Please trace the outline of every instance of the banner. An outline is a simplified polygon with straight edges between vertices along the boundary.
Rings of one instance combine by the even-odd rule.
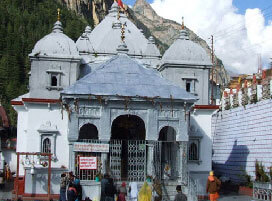
[[[77,152],[104,152],[108,153],[109,151],[109,144],[103,144],[87,143],[82,143],[76,142],[78,143],[74,143],[74,151]]]
[[[97,157],[79,157],[79,169],[84,170],[96,170],[97,168]]]

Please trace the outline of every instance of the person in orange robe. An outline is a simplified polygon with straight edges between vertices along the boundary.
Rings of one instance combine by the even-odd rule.
[[[206,188],[207,193],[209,193],[209,195],[210,201],[217,201],[217,200],[219,197],[219,193],[218,193],[220,189],[221,183],[221,182],[218,178],[214,176],[214,172],[212,171],[210,171],[210,173],[208,177]]]

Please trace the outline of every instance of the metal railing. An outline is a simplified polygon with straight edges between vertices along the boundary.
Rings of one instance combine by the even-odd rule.
[[[254,182],[253,185],[253,197],[256,201],[257,200],[272,201],[272,186],[270,182]]]

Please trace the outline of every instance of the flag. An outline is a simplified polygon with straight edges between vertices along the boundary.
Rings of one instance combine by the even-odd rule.
[[[244,88],[247,88],[248,87],[248,83],[246,79],[244,85]]]
[[[266,79],[266,70],[263,70],[262,73],[262,79]]]
[[[123,0],[118,0],[118,6],[124,9],[124,7],[122,1]]]

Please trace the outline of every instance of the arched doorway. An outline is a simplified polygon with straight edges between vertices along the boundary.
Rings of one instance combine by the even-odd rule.
[[[85,151],[76,151],[75,154],[75,175],[81,180],[95,180],[96,174],[101,170],[95,169],[85,169],[80,167],[80,161],[96,157],[97,163],[98,165],[101,164],[101,153]],[[78,139],[76,143],[81,144],[94,144],[98,143],[98,131],[97,127],[94,124],[88,123],[82,126],[79,131]]]
[[[175,179],[175,178],[177,175],[177,170],[176,172],[177,166],[176,168],[177,160],[177,149],[178,151],[176,140],[176,132],[174,128],[169,126],[164,126],[160,131],[159,136],[159,140],[161,144],[161,156],[162,174],[162,178],[165,179]]]
[[[144,180],[145,172],[145,163],[146,153],[145,138],[146,134],[145,125],[144,121],[140,117],[133,115],[121,115],[114,120],[112,124],[111,133],[111,140],[113,149],[111,151],[111,165],[111,170],[115,177],[119,177],[118,179],[124,180],[135,181],[139,181]]]
[[[121,115],[114,120],[112,124],[111,135],[111,139],[128,140],[145,140],[145,126],[144,122],[140,117],[133,115]]]
[[[78,139],[78,141],[85,140],[90,140],[94,139],[92,140],[98,139],[98,131],[96,126],[92,124],[88,123],[84,125],[80,128]]]

